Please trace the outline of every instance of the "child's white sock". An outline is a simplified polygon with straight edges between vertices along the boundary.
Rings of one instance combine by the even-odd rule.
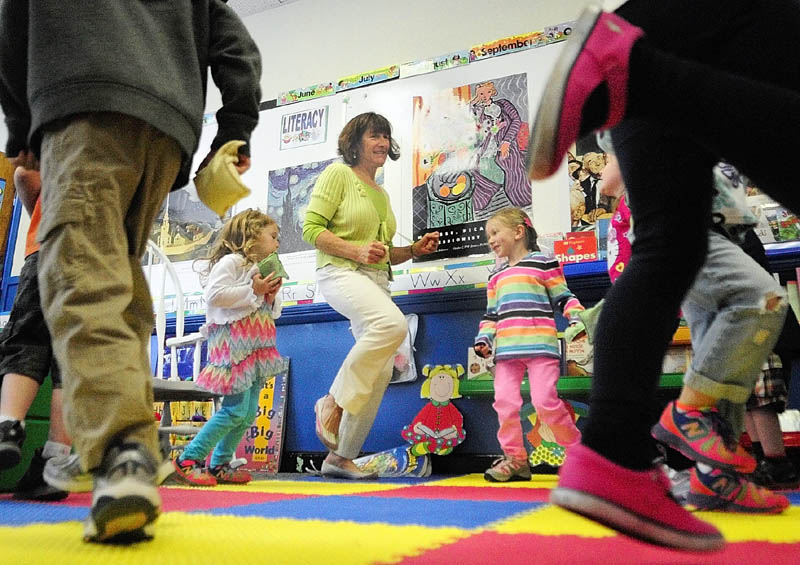
[[[71,450],[71,446],[58,442],[47,440],[44,446],[42,453],[43,459],[49,459],[53,457],[70,455]]]
[[[4,422],[5,421],[10,421],[14,422],[19,421],[23,429],[25,428],[25,424],[24,420],[19,420],[16,418],[7,415],[1,414],[0,415],[0,423]]]

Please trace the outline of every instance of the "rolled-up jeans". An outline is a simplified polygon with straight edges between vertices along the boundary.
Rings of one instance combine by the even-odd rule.
[[[357,457],[372,426],[385,390],[391,378],[394,355],[406,336],[408,329],[405,317],[390,297],[388,272],[367,267],[361,267],[355,270],[329,265],[317,270],[317,279],[320,290],[330,306],[349,320],[356,341],[341,366],[329,391],[344,412],[339,431],[339,442],[336,454],[349,460]]]
[[[736,436],[740,435],[744,427],[745,403],[750,396],[757,376],[780,334],[786,314],[787,304],[785,293],[776,280],[734,242],[713,230],[709,230],[708,254],[704,265],[683,302],[683,313],[690,327],[693,352],[692,363],[684,378],[684,384],[699,392],[720,399],[716,406],[731,425]]]

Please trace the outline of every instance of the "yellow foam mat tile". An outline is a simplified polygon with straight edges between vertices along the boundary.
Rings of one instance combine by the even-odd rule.
[[[776,543],[800,543],[800,507],[792,506],[779,515],[758,515],[723,512],[695,512],[695,516],[716,526],[729,542],[746,541],[764,541]],[[617,535],[613,530],[581,516],[557,507],[548,505],[541,508],[521,513],[490,525],[485,529],[506,534],[518,534],[522,533],[546,535],[557,535],[570,534],[594,538]]]
[[[84,565],[125,565],[129,564],[182,565],[197,563],[229,563],[239,565],[246,563],[294,564],[345,563],[352,565],[395,561],[422,553],[469,536],[475,532],[450,527],[436,528],[340,522],[201,515],[173,512],[162,515],[157,522],[153,540],[128,546],[113,546],[81,542],[82,524],[78,522],[66,522],[53,525],[39,524],[21,527],[0,527],[0,545],[4,562],[19,565],[50,563],[65,563],[65,556],[73,563]]]
[[[423,486],[447,486],[458,487],[523,488],[533,489],[548,488],[552,488],[556,486],[558,480],[557,475],[533,475],[531,481],[518,481],[502,483],[495,483],[486,481],[482,473],[471,474],[426,482]]]
[[[254,492],[280,494],[325,495],[348,495],[390,490],[407,487],[407,484],[390,484],[377,482],[366,482],[344,481],[340,482],[263,480],[255,480],[245,485],[220,485],[210,488],[217,492],[221,491],[238,492]],[[194,490],[199,488],[179,485],[163,485],[163,488],[173,488]]]
[[[766,541],[776,543],[795,543],[800,542],[800,506],[791,506],[780,514],[774,515],[753,515],[738,513],[710,512],[695,512],[696,517],[714,524],[729,542],[744,541]],[[798,563],[800,563],[800,555],[798,555]]]
[[[599,538],[617,535],[615,531],[586,518],[555,506],[548,505],[537,509],[520,513],[516,515],[490,525],[485,529],[499,533],[512,534],[564,535],[569,534],[592,538]]]

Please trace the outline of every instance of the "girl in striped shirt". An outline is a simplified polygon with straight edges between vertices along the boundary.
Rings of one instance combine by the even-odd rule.
[[[556,307],[573,327],[567,333],[576,334],[580,324],[578,314],[584,308],[568,288],[558,261],[540,252],[537,242],[537,235],[527,214],[517,208],[506,208],[496,213],[487,221],[486,230],[489,244],[497,257],[508,261],[491,273],[487,288],[487,311],[480,323],[473,350],[481,357],[495,356],[496,369],[494,382],[495,396],[494,407],[499,419],[498,439],[504,454],[485,474],[486,479],[493,482],[529,480],[531,475],[520,422],[521,394],[519,389],[527,368],[529,377],[531,401],[541,421],[549,426],[557,442],[566,447],[580,442],[580,433],[566,404],[557,395],[556,386],[560,373],[560,356],[554,313]]]

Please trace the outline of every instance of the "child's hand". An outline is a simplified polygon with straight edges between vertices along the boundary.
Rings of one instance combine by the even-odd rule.
[[[570,324],[566,329],[564,333],[565,340],[568,342],[572,342],[577,338],[581,336],[581,334],[586,335],[585,331],[585,327],[583,322],[578,321]]]
[[[480,344],[476,344],[473,348],[475,352],[479,357],[484,358],[488,358],[491,354],[491,349],[485,344],[481,343]]]
[[[271,272],[264,280],[268,285],[268,290],[264,293],[265,299],[268,303],[273,303],[276,296],[282,285],[283,278],[275,276],[275,272]]]
[[[252,286],[255,295],[265,295],[270,289],[270,282],[259,274],[255,273],[252,278],[253,283]]]

